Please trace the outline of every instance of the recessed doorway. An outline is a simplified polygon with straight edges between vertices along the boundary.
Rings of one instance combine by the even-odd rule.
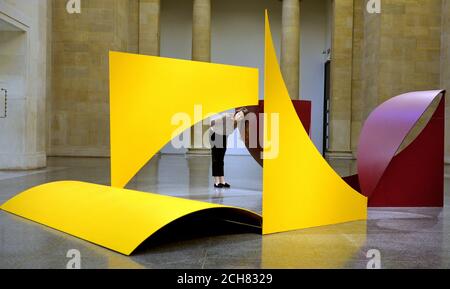
[[[21,158],[26,150],[25,144],[26,136],[26,112],[27,54],[27,32],[0,17],[0,169],[21,169]]]

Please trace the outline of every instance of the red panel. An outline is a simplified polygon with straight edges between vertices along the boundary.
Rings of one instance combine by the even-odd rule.
[[[438,108],[430,121],[425,128],[412,144],[399,154],[394,157],[369,200],[369,206],[374,207],[443,207],[444,203],[444,149],[445,103],[443,98],[440,103]]]
[[[310,135],[311,127],[312,115],[311,117],[312,109],[312,102],[310,101],[293,100],[293,104],[298,116],[304,127],[308,135]]]
[[[358,178],[355,176],[344,178],[347,183],[369,198],[369,206],[374,207],[442,207],[444,200],[444,146],[445,112],[445,91],[424,91],[403,94],[387,101],[374,110],[365,123],[361,135],[358,150]],[[442,97],[438,106],[432,117],[418,137],[406,148],[398,154],[400,146],[421,117],[437,97]]]
[[[359,182],[359,178],[358,174],[342,178],[348,185],[358,192],[361,192],[361,190]]]

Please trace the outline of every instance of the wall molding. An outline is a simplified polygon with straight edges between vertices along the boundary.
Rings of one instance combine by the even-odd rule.
[[[350,160],[354,160],[356,159],[352,152],[348,151],[350,152],[325,152],[327,153],[325,155],[327,159],[337,159]]]
[[[29,17],[28,17],[20,11],[10,5],[6,3],[2,0],[0,0],[0,19],[1,19],[11,24],[24,31],[28,31],[31,25],[31,21]]]
[[[1,166],[0,169],[5,170],[27,170],[45,168],[46,166],[46,152],[40,152],[38,153],[0,153],[0,162]]]
[[[106,147],[95,148],[91,147],[92,148],[86,147],[72,147],[66,146],[62,147],[56,146],[51,146],[47,156],[52,157],[93,157],[106,158],[110,157],[110,149]]]

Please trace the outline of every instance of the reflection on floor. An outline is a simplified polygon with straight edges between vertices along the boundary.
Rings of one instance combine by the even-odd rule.
[[[357,222],[272,235],[263,237],[255,233],[241,230],[222,232],[216,230],[209,234],[178,238],[170,243],[148,244],[141,248],[130,258],[26,220],[0,212],[0,268],[65,268],[69,259],[65,257],[69,249],[76,249],[81,251],[82,268],[317,268],[366,268],[368,261],[367,252],[373,248],[381,252],[381,264],[383,268],[450,268],[450,226],[449,201],[446,197],[446,209],[371,209],[368,222]],[[229,156],[226,160],[226,169],[229,181],[234,187],[230,190],[214,190],[210,176],[210,159],[202,157],[189,158],[165,155],[153,159],[133,180],[127,188],[247,208],[257,212],[261,212],[262,170],[249,156]],[[78,180],[102,184],[109,184],[109,159],[49,158],[49,169],[30,172],[0,172],[0,204],[29,187],[57,180]],[[351,174],[356,169],[353,161],[335,161],[331,163],[341,175]]]

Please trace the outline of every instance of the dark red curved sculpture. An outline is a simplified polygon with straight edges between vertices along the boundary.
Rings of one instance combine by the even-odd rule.
[[[311,126],[311,110],[312,108],[311,101],[293,100],[293,105],[304,127],[308,134],[310,134]],[[253,148],[250,146],[250,142],[249,137],[250,136],[249,129],[249,125],[250,124],[246,123],[245,131],[240,131],[241,136],[248,150],[254,159],[263,167],[263,159],[261,158],[261,154],[263,151],[263,149],[259,142],[258,143],[257,147]],[[264,125],[261,121],[260,114],[264,114],[264,101],[260,100],[258,106],[252,106],[246,107],[249,111],[257,116],[257,132],[257,139],[259,140],[260,135],[260,130]]]
[[[357,158],[358,170],[358,176],[344,178],[350,185],[369,198],[369,206],[374,207],[442,207],[444,202],[444,140],[445,118],[445,91],[438,90],[407,93],[393,98],[380,105],[368,118],[361,132]],[[405,139],[435,99],[441,97],[437,108],[427,125],[413,142],[400,153],[398,151]]]

